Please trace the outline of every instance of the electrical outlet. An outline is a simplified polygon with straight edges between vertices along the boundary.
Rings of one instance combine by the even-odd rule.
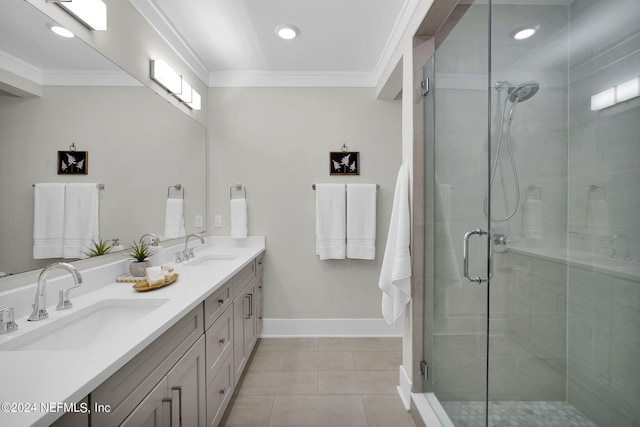
[[[198,227],[203,227],[203,216],[201,215],[196,215],[195,218],[195,226]]]
[[[214,227],[222,227],[222,216],[220,215],[215,215],[214,220]]]

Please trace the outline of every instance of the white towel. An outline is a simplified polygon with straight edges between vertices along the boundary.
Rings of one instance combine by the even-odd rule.
[[[334,259],[345,259],[346,251],[345,237],[346,225],[346,211],[345,188],[345,184],[316,184],[316,252],[321,260]]]
[[[523,224],[523,233],[526,238],[535,239],[542,239],[542,200],[532,199],[527,199],[525,205]]]
[[[82,253],[92,247],[92,243],[99,241],[99,196],[97,183],[75,183],[66,185],[65,198],[64,229],[64,237],[63,258],[82,258],[87,256]]]
[[[376,184],[347,184],[347,202],[346,225],[346,235],[347,239],[346,254],[347,258],[371,260],[375,260],[376,218],[376,204],[377,188]]]
[[[34,236],[33,259],[61,258],[63,254],[64,210],[65,196],[65,183],[42,183],[35,185],[34,196]]]
[[[184,217],[184,203],[183,199],[168,198],[166,203],[165,220],[164,237],[169,238],[174,238],[186,236]]]
[[[406,305],[411,299],[411,271],[410,238],[409,184],[409,176],[407,166],[403,164],[400,168],[395,188],[392,212],[386,246],[379,281],[379,286],[382,291],[382,314],[387,323],[392,324],[403,315]]]
[[[231,234],[231,238],[245,238],[248,234],[248,225],[247,204],[246,199],[242,198],[243,199],[231,199],[230,204],[230,212]]]
[[[587,232],[594,235],[601,236],[611,236],[610,228],[609,209],[607,199],[603,198],[593,199],[595,198],[589,198],[589,204],[587,214]]]

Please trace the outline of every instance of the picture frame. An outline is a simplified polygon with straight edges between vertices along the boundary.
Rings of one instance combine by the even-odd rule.
[[[70,151],[58,151],[57,170],[57,174],[61,175],[74,174],[81,174],[85,175],[88,174],[88,151],[78,151],[72,150]]]
[[[359,175],[360,160],[359,159],[359,152],[351,151],[340,151],[338,152],[330,152],[329,171],[330,175]]]

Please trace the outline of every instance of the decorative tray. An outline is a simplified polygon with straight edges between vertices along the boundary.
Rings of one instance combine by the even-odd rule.
[[[150,286],[146,280],[139,281],[133,285],[134,289],[139,292],[143,292],[155,290],[169,285],[175,282],[179,277],[178,273],[172,272],[169,276],[165,277],[165,282],[160,284],[152,285]]]
[[[146,279],[147,278],[143,276],[141,277],[132,276],[129,272],[125,274],[117,277],[115,281],[122,283],[136,283],[140,281],[142,281]]]

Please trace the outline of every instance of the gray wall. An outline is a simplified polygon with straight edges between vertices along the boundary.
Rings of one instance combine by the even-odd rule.
[[[249,210],[249,234],[266,236],[264,317],[288,319],[381,319],[381,293],[377,284],[387,232],[396,177],[401,161],[401,110],[399,101],[376,101],[373,88],[211,88],[210,93],[210,114],[208,128],[210,144],[210,225],[215,215],[222,215],[223,228],[208,228],[215,235],[229,235],[229,187],[237,182],[246,185]],[[375,261],[353,260],[320,261],[315,254],[315,194],[310,185],[324,182],[356,182],[381,184],[378,195],[377,246]],[[350,150],[360,152],[360,176],[348,178],[329,176],[329,151],[339,151],[344,142]]]
[[[0,230],[0,271],[15,273],[44,266],[52,260],[33,260],[33,184],[41,182],[96,182],[106,184],[100,194],[101,239],[119,238],[124,246],[147,231],[162,235],[164,228],[165,204],[168,185],[179,183],[185,186],[187,195],[185,219],[188,231],[200,231],[193,222],[196,214],[206,216],[205,185],[206,132],[203,126],[181,112],[145,87],[79,87],[45,86],[42,98],[21,98],[0,95],[0,174],[3,184],[0,188],[0,216],[4,220]],[[72,142],[79,151],[88,151],[88,175],[57,175],[57,150],[67,151]]]

